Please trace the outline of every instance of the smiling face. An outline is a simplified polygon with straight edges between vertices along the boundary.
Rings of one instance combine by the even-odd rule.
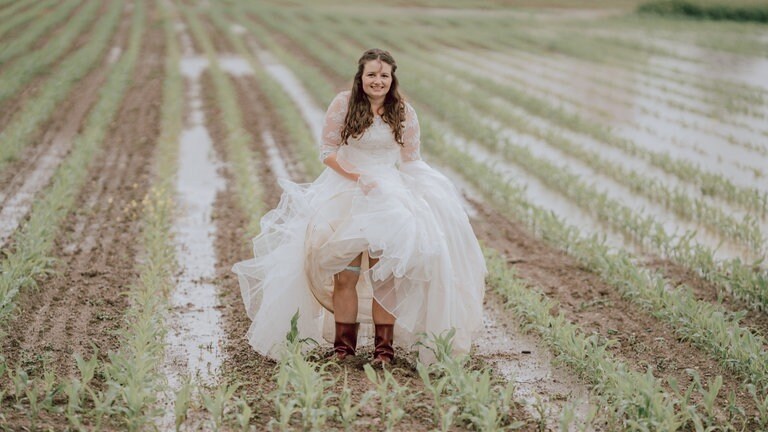
[[[362,76],[362,86],[363,90],[368,97],[375,100],[383,99],[389,90],[392,82],[392,66],[389,64],[380,60],[371,60],[365,63]]]

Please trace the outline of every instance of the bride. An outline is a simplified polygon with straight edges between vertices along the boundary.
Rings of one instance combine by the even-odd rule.
[[[394,359],[393,340],[396,333],[399,344],[407,348],[419,341],[421,361],[435,361],[424,337],[455,328],[454,353],[468,353],[474,333],[482,328],[485,262],[454,185],[420,159],[420,130],[415,110],[399,94],[395,59],[386,51],[371,48],[361,56],[351,90],[338,93],[327,110],[320,147],[320,158],[328,168],[312,183],[300,184],[279,180],[284,192],[278,205],[261,219],[261,233],[253,239],[254,258],[234,265],[248,316],[253,320],[247,335],[252,348],[275,359],[295,311],[299,312],[298,330],[303,337],[332,339],[337,359],[355,355],[358,338],[374,335],[373,363],[388,364]]]

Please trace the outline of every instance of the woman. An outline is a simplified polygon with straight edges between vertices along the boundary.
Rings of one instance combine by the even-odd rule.
[[[249,343],[258,351],[273,358],[289,327],[290,317],[299,310],[299,331],[303,337],[334,339],[334,350],[339,360],[354,355],[359,337],[374,335],[373,362],[385,364],[392,362],[394,333],[406,348],[428,336],[455,328],[454,352],[468,353],[473,333],[482,328],[482,303],[484,292],[485,262],[453,184],[420,159],[420,131],[416,112],[399,94],[395,60],[388,52],[372,48],[361,56],[351,90],[339,93],[330,104],[325,118],[320,155],[327,168],[312,184],[300,185],[280,180],[284,192],[277,208],[267,213],[261,220],[261,233],[253,241],[255,258],[235,264],[246,309],[253,322],[248,332]],[[423,362],[434,360],[431,351],[422,344],[419,352]]]

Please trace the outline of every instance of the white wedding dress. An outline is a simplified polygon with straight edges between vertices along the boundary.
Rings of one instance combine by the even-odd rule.
[[[420,159],[418,119],[412,107],[407,104],[403,147],[396,142],[390,126],[378,117],[360,137],[348,139],[348,145],[339,145],[350,92],[339,93],[331,104],[326,115],[321,145],[321,159],[334,152],[344,169],[362,174],[360,182],[372,188],[364,192],[361,186],[328,168],[311,184],[297,184],[281,179],[280,184],[284,191],[278,206],[262,217],[260,234],[253,239],[254,258],[234,265],[233,270],[238,276],[247,314],[253,320],[247,335],[251,346],[262,354],[276,358],[295,311],[299,311],[298,327],[301,337],[333,341],[332,276],[344,269],[359,253],[364,252],[363,267],[357,288],[359,299],[360,340],[372,335],[371,298],[376,298],[383,307],[396,317],[394,344],[408,349],[426,335],[439,334],[455,327],[454,353],[468,353],[474,334],[482,328],[482,307],[486,269],[484,259],[457,192],[449,180]],[[421,360],[427,362],[434,360],[429,350],[419,347]],[[366,256],[379,258],[378,264],[368,269]]]

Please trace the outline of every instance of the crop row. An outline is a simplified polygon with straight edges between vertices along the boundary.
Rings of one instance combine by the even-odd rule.
[[[614,254],[595,239],[574,245],[570,237],[561,235],[557,230],[568,232],[563,226],[557,225],[543,236],[569,252],[620,290],[626,297],[657,315],[676,325],[680,334],[709,351],[727,367],[737,370],[753,381],[763,386],[768,383],[765,360],[761,360],[763,354],[763,339],[752,334],[747,330],[738,326],[720,306],[697,301],[689,291],[683,289],[667,292],[663,278],[656,273],[636,267],[629,256],[624,253]],[[327,48],[315,46],[312,51],[317,54],[318,60],[326,59],[330,68],[335,60]],[[539,228],[547,223],[520,218]],[[300,40],[301,45],[312,43],[305,38]],[[342,49],[336,38],[335,49]],[[318,40],[314,32],[313,41]],[[459,171],[461,166],[453,166]],[[472,155],[464,155],[469,159]]]
[[[19,10],[30,4],[23,1],[6,0],[1,4],[8,3],[14,1],[14,4],[5,8],[0,11],[0,19],[5,19],[9,17],[18,14]]]
[[[218,63],[216,50],[195,15],[189,12],[188,8],[182,8],[192,33],[208,60],[210,73],[221,109],[225,130],[224,144],[227,151],[227,155],[233,168],[235,180],[235,190],[246,214],[254,216],[260,215],[264,212],[262,197],[263,196],[257,171],[259,165],[258,156],[249,146],[251,139],[243,126],[243,118],[238,106],[236,92],[229,79],[222,70]],[[248,233],[252,235],[257,234],[259,229],[258,220],[252,220],[248,227]]]
[[[96,61],[100,58],[117,27],[124,2],[113,2],[104,16],[99,19],[88,43],[63,61],[36,93],[20,110],[0,134],[3,145],[0,149],[0,172],[10,161],[14,160],[29,141],[42,122],[49,118],[60,102],[67,97],[72,86],[96,65]],[[6,70],[0,78],[0,101],[12,94],[12,88],[19,88],[24,81],[29,79],[27,64],[30,69],[46,67],[58,53],[70,44],[79,31],[93,18],[98,8],[98,4],[94,2],[70,23],[67,34],[63,34],[56,40],[67,42],[61,46],[48,45],[46,49],[22,58],[14,67],[19,66],[19,70],[12,68]]]

